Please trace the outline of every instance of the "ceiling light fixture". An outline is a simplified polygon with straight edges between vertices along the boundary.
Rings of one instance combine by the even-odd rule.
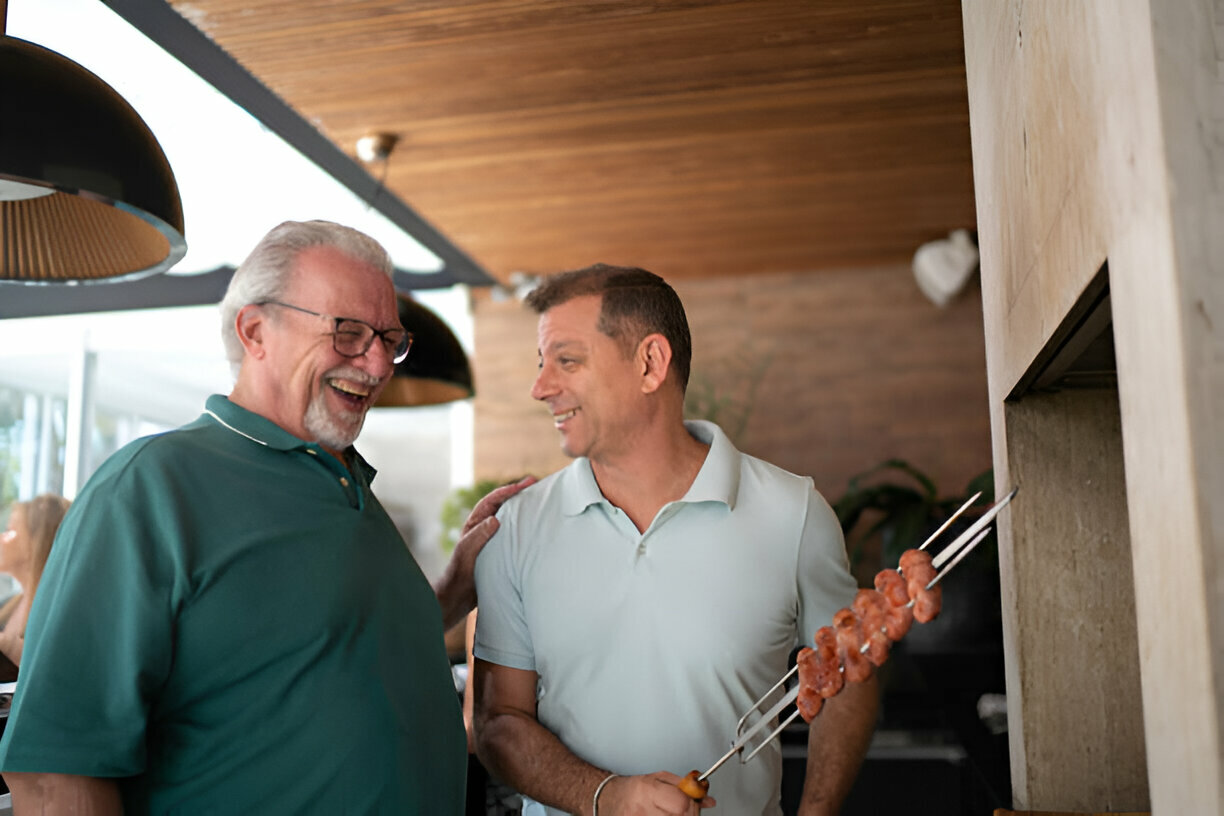
[[[87,283],[137,278],[167,270],[186,253],[182,207],[174,175],[156,139],[132,107],[104,81],[68,58],[35,44],[4,34],[5,4],[0,0],[0,279],[30,283]]]
[[[407,295],[400,293],[398,297],[399,317],[404,328],[413,334],[412,348],[405,360],[395,366],[393,374],[376,402],[376,407],[394,407],[436,405],[474,396],[473,378],[468,358],[459,341],[446,323],[435,313]]]
[[[921,291],[937,306],[944,307],[962,290],[974,272],[978,269],[979,253],[975,238],[966,229],[957,229],[946,238],[929,242],[920,246],[915,253],[912,264],[915,279]]]
[[[388,132],[375,132],[359,138],[356,143],[356,155],[362,162],[371,163],[378,161],[384,161],[388,159],[399,139],[398,135]]]

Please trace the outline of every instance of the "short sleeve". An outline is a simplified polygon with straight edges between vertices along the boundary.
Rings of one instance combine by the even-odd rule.
[[[473,653],[479,659],[513,668],[534,671],[536,667],[533,647],[526,619],[521,582],[522,572],[517,563],[519,524],[512,506],[518,503],[511,499],[498,514],[500,528],[478,556],[475,574],[477,588],[478,610]]]
[[[823,626],[829,625],[835,612],[851,604],[857,591],[857,583],[850,571],[842,530],[835,513],[818,491],[811,489],[809,493],[796,572],[800,605],[799,620],[800,624],[799,643],[812,646],[815,631]]]
[[[134,477],[131,469],[122,466],[99,472],[73,504],[55,540],[32,607],[17,688],[0,751],[0,770],[62,773],[101,777],[122,777],[141,773],[146,763],[146,728],[151,700],[169,672],[172,644],[171,589],[174,584],[162,524],[169,510],[165,497],[145,488],[151,480]]]

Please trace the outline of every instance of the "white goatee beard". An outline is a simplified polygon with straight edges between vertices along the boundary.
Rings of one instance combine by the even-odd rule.
[[[333,377],[340,377],[366,383],[370,378],[366,375],[351,368],[341,367],[326,373],[322,379],[323,384],[310,402],[303,418],[303,425],[316,442],[326,447],[341,451],[347,449],[355,441],[363,427],[366,410],[332,412],[326,403],[324,389],[329,388],[326,382]]]
[[[364,412],[354,414],[348,411],[343,419],[333,416],[324,403],[324,396],[321,391],[312,400],[304,416],[304,426],[316,442],[326,447],[338,450],[346,450],[355,440],[361,431],[364,420]]]

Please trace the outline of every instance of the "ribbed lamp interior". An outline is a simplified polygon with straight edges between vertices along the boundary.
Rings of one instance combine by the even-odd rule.
[[[170,242],[159,230],[139,217],[116,207],[84,197],[57,192],[47,196],[0,203],[0,277],[27,282],[112,279],[155,266],[170,253]]]

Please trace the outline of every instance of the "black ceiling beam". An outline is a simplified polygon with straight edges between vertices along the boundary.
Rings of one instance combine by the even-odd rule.
[[[343,152],[226,52],[180,15],[164,0],[101,0],[107,6],[249,113],[350,190],[361,200],[387,218],[440,258],[444,265],[440,272],[421,274],[397,271],[396,285],[408,289],[440,288],[459,283],[477,286],[495,285],[496,281],[487,272],[406,204],[376,180],[355,160]]]
[[[222,266],[209,272],[191,275],[160,274],[140,279],[75,284],[57,283],[38,285],[12,281],[0,281],[0,319],[50,316],[55,315],[218,304],[222,298],[234,271],[234,267]],[[454,282],[439,282],[432,286],[429,281],[439,281],[446,273],[417,274],[395,269],[392,280],[398,290],[416,290],[448,286]]]
[[[161,274],[139,279],[72,285],[63,283],[38,285],[8,281],[0,282],[0,319],[31,317],[181,306],[217,304],[223,296],[234,271],[233,267],[223,266],[209,272],[189,276]]]

